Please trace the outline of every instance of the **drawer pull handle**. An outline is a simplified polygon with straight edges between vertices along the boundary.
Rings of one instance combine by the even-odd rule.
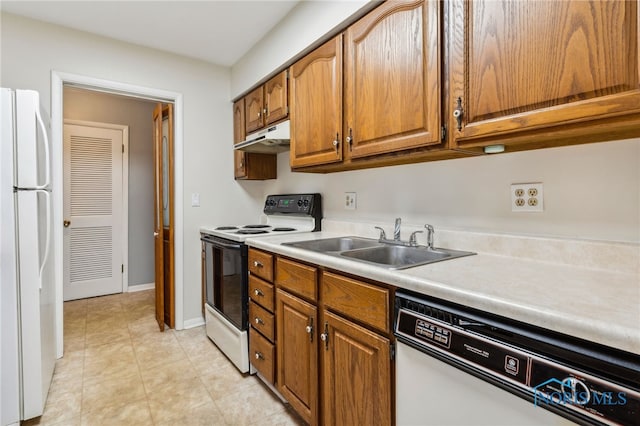
[[[255,289],[254,292],[255,296],[258,296],[263,297],[264,295],[264,293],[259,289]]]
[[[254,320],[256,324],[260,324],[264,325],[264,321],[260,318],[256,316]]]
[[[254,267],[260,268],[264,267],[264,266],[262,262],[256,260],[256,261],[253,262]]]
[[[255,353],[255,357],[257,360],[264,359],[265,359],[262,353],[261,353],[257,351]]]

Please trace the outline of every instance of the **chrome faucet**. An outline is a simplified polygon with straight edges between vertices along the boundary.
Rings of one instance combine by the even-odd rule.
[[[394,235],[393,239],[387,239],[386,234],[383,228],[376,226],[374,228],[380,231],[379,242],[384,243],[397,245],[412,246],[418,246],[417,241],[416,234],[424,232],[422,231],[416,231],[412,232],[410,236],[409,241],[402,241],[400,236],[401,222],[401,218],[396,218],[394,226]]]
[[[429,249],[433,249],[433,243],[434,245],[433,239],[435,231],[433,226],[429,224],[425,224],[424,226],[427,230],[427,248]]]
[[[399,217],[395,219],[394,232],[394,240],[396,241],[400,241],[401,220],[401,218]]]

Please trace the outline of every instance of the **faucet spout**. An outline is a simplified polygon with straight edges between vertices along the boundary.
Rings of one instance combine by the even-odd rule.
[[[395,219],[394,234],[394,240],[399,241],[400,239],[401,219],[400,217],[399,217]]]

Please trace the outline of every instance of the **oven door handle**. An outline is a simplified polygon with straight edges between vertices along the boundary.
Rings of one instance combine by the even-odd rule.
[[[242,248],[242,244],[229,244],[218,241],[205,240],[206,243],[209,244],[213,245],[215,247],[221,248],[234,249],[238,250]]]

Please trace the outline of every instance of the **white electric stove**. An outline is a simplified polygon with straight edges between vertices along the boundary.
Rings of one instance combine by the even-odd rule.
[[[316,231],[320,231],[322,215],[321,194],[284,194],[266,196],[261,223],[242,225],[204,227],[200,229],[203,254],[203,268],[205,287],[205,316],[207,335],[227,356],[241,372],[248,372],[250,368],[248,354],[248,248],[244,241],[248,238]]]

